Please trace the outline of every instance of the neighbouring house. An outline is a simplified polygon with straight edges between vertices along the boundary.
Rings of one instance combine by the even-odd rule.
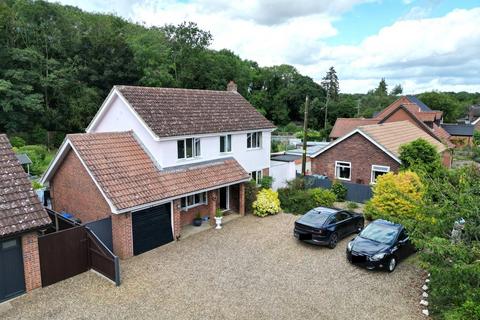
[[[473,124],[448,124],[442,123],[441,127],[450,134],[450,141],[454,144],[459,147],[466,146],[471,146],[473,143],[473,136],[475,128]]]
[[[360,126],[334,141],[312,156],[312,173],[325,176],[332,180],[338,180],[360,184],[373,184],[378,176],[391,171],[397,172],[401,164],[399,153],[400,146],[420,138],[424,139],[436,147],[442,158],[443,164],[449,167],[451,163],[451,154],[445,145],[417,126],[408,121],[395,122]]]
[[[307,142],[306,159],[306,174],[309,175],[311,174],[311,160],[312,156],[322,149],[326,147],[330,142]],[[295,161],[296,168],[296,172],[301,175],[302,171],[302,162],[303,148],[297,144],[298,148],[290,150],[285,151],[286,156],[287,155],[300,156]]]
[[[0,133],[0,302],[40,287],[42,283],[41,279],[40,258],[38,248],[38,233],[40,229],[45,229],[51,224],[51,220],[39,200],[24,169],[17,158],[6,135]]]
[[[388,123],[400,121],[408,121],[430,135],[434,138],[445,143],[449,147],[454,147],[454,144],[450,141],[451,135],[441,127],[443,112],[432,110],[417,98],[414,96],[403,96],[381,111],[369,119],[361,118],[338,118],[335,123],[330,134],[330,140],[338,139],[358,127],[368,125]]]
[[[111,217],[112,227],[112,238],[114,253],[123,259],[141,253],[179,238],[182,233],[182,227],[189,225],[198,214],[212,223],[217,208],[241,214],[245,214],[245,182],[254,179],[259,182],[263,175],[269,175],[270,159],[270,136],[275,127],[257,111],[236,91],[234,83],[229,83],[229,91],[218,91],[122,86],[114,87],[87,129],[87,133],[68,135],[42,180],[49,184],[53,210],[67,212],[86,223]]]

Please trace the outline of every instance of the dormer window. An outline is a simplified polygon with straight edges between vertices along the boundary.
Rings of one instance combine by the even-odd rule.
[[[251,133],[247,133],[247,149],[250,149],[261,148],[262,132],[255,132]]]
[[[185,139],[177,140],[177,158],[180,159],[185,159],[189,158],[198,157],[201,155],[200,138],[189,138]]]

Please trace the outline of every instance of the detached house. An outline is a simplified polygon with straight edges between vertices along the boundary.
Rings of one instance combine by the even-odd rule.
[[[312,156],[312,173],[322,175],[331,179],[360,184],[374,184],[378,176],[390,172],[396,172],[400,168],[401,162],[399,158],[399,152],[400,146],[420,138],[425,140],[434,145],[441,156],[444,165],[450,166],[451,160],[450,152],[445,145],[409,121],[395,121],[397,122],[359,126],[331,143]]]
[[[449,148],[454,146],[450,140],[451,136],[446,130],[441,127],[444,112],[432,110],[421,101],[414,96],[403,96],[378,113],[372,118],[367,119],[363,118],[338,118],[335,123],[330,134],[330,139],[335,140],[354,130],[359,126],[389,123],[401,121],[408,121],[431,136],[435,139],[444,142]]]
[[[245,214],[244,183],[253,178],[257,180],[269,174],[270,158],[270,136],[275,127],[249,104],[236,90],[234,83],[229,83],[229,91],[189,90],[185,89],[115,86],[84,133],[67,136],[56,157],[43,177],[43,182],[49,183],[53,210],[69,212],[86,223],[111,217],[113,248],[115,253],[123,259],[141,253],[181,237],[183,225],[190,224],[196,215],[209,216],[212,222],[217,208]]]
[[[42,285],[41,279],[40,260],[38,245],[38,231],[46,228],[51,224],[51,220],[41,204],[22,166],[14,153],[6,135],[0,133],[0,302],[36,288]]]

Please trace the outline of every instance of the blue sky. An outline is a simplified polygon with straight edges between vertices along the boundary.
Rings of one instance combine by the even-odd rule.
[[[212,49],[228,48],[244,58],[254,60],[265,66],[285,63],[294,65],[301,72],[319,81],[331,65],[335,66],[339,75],[341,92],[365,92],[376,86],[381,78],[385,77],[389,85],[401,84],[407,94],[430,90],[473,91],[480,92],[480,0],[331,0],[245,0],[241,1],[205,0],[59,0],[63,3],[77,6],[87,11],[110,12],[147,25],[162,25],[166,23],[179,23],[186,20],[196,22],[202,28],[210,31],[214,38]]]

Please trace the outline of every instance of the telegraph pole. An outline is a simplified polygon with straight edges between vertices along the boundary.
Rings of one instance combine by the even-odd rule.
[[[305,176],[306,174],[306,165],[307,145],[307,132],[308,116],[309,102],[309,98],[310,97],[306,96],[305,104],[304,117],[304,123],[303,132],[304,130],[303,139],[303,143],[302,162],[302,175]]]

